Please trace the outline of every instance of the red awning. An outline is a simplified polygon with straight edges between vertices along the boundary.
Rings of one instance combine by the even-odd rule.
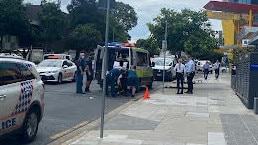
[[[250,9],[251,10],[253,11],[253,14],[258,14],[258,5],[254,5],[244,4],[228,2],[212,1],[211,1],[204,6],[204,7],[206,10],[219,11],[228,12],[237,13],[241,13],[248,14]]]

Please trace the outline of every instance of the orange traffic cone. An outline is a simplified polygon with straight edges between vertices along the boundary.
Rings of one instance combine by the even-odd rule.
[[[146,85],[146,90],[143,97],[145,100],[151,98],[149,96],[148,87]]]

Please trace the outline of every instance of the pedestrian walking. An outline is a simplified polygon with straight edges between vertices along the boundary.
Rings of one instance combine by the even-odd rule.
[[[195,64],[190,55],[188,55],[186,56],[187,62],[185,66],[185,73],[187,77],[187,81],[188,87],[187,91],[184,93],[193,94],[193,80],[195,73]]]
[[[86,83],[85,92],[90,92],[89,88],[93,79],[93,75],[92,62],[94,53],[90,53],[87,59],[86,60],[86,74],[87,78],[86,79]]]
[[[128,93],[130,92],[131,89],[131,97],[134,97],[135,95],[136,89],[139,85],[139,78],[136,73],[136,66],[133,66],[133,69],[128,70],[127,73],[127,90],[126,94],[128,97]]]
[[[210,65],[209,67],[209,62],[207,60],[203,66],[204,78],[206,81],[209,73]]]
[[[77,62],[77,66],[76,81],[76,93],[84,94],[83,90],[82,92],[83,82],[83,78],[85,67],[85,65],[84,54],[85,56],[84,52],[81,52],[79,58]]]
[[[183,94],[183,90],[184,78],[184,74],[185,66],[182,62],[182,61],[181,57],[179,60],[178,58],[178,63],[175,65],[174,69],[176,72],[177,86],[177,94]],[[181,92],[180,93],[180,88],[181,88]],[[181,83],[181,87],[180,86]]]
[[[217,59],[216,63],[213,64],[213,65],[215,72],[215,79],[218,79],[219,75],[220,63]]]

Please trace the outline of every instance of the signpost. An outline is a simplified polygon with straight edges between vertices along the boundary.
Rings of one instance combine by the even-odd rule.
[[[108,40],[109,25],[109,21],[110,7],[110,0],[107,0],[107,5],[106,20],[106,24],[105,37],[105,41],[104,56],[103,60],[104,66],[104,73],[106,73],[102,75],[103,77],[103,96],[102,100],[101,115],[101,125],[100,134],[100,138],[103,138],[104,122],[105,106],[106,89],[107,82],[106,79],[107,63],[108,65],[107,60],[108,62],[107,58]]]
[[[164,58],[163,71],[163,87],[162,90],[164,94],[164,89],[165,75],[165,62],[167,47],[167,22],[166,20],[165,33],[165,40],[162,41],[162,49]]]

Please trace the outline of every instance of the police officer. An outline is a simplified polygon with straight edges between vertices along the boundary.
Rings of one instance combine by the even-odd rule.
[[[187,62],[185,66],[185,71],[187,78],[188,90],[184,93],[193,94],[193,80],[195,73],[195,64],[190,55],[188,55],[186,56]]]
[[[86,60],[86,77],[87,75],[86,83],[85,92],[90,92],[89,88],[91,83],[93,79],[93,74],[92,61],[93,57],[92,59],[94,53],[90,53],[87,59]]]
[[[76,85],[77,83],[76,88],[76,93],[84,94],[83,90],[82,92],[83,81],[83,77],[85,68],[84,55],[85,55],[84,52],[81,52],[79,58],[77,62],[77,66],[76,81]]]
[[[178,63],[175,65],[174,69],[176,72],[177,86],[177,94],[183,94],[183,90],[184,78],[184,74],[185,66],[186,65],[182,64],[182,59],[180,59],[182,58],[178,59]],[[180,87],[181,88],[181,92],[178,91],[180,91]],[[181,83],[181,87],[180,86]]]

